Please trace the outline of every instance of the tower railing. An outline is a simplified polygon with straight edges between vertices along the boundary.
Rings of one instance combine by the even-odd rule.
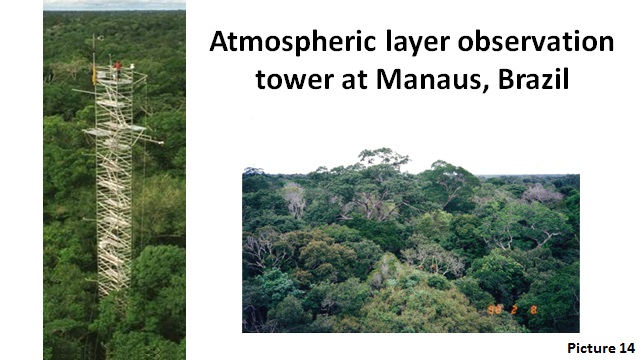
[[[96,202],[98,282],[98,288],[101,298],[117,291],[119,303],[124,303],[126,299],[126,290],[130,285],[131,278],[132,230],[132,146],[140,139],[162,144],[143,133],[146,128],[133,124],[133,96],[135,87],[146,80],[146,75],[134,71],[133,66],[117,69],[111,66],[95,66],[93,70],[95,105],[95,127],[83,131],[96,137]]]

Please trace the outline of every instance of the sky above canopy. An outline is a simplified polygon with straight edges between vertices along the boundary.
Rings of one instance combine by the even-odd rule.
[[[186,0],[112,0],[108,1],[100,0],[43,0],[43,8],[45,11],[86,10],[84,11],[93,10],[97,11],[100,10],[186,10]]]

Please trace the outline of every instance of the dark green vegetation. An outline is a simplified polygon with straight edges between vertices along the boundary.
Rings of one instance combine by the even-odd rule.
[[[43,258],[43,311],[44,359],[77,360],[104,359],[108,350],[110,359],[185,359],[185,310],[186,258],[185,176],[186,149],[185,80],[185,11],[163,12],[44,12],[43,104],[44,109],[43,130],[43,207],[44,211]],[[105,38],[96,44],[96,60],[101,65],[109,65],[109,55],[125,64],[136,63],[136,70],[148,74],[148,85],[136,93],[134,122],[151,128],[149,135],[166,142],[163,146],[138,143],[134,149],[133,193],[134,229],[132,280],[127,309],[123,313],[115,309],[109,297],[99,303],[97,295],[96,271],[95,176],[94,139],[80,130],[94,127],[94,108],[92,95],[71,91],[77,89],[92,91],[91,70],[92,34]]]
[[[268,175],[260,169],[248,168],[243,175],[243,289],[242,324],[244,332],[579,332],[579,252],[580,188],[578,175],[554,176],[509,176],[477,177],[461,167],[440,161],[415,176],[399,169],[410,159],[387,148],[362,151],[358,164],[330,169],[322,167],[306,175]]]

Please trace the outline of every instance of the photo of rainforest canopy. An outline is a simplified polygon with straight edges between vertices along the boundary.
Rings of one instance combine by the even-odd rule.
[[[43,11],[43,340],[43,360],[186,359],[186,12],[171,11]]]
[[[440,160],[417,174],[404,173],[401,168],[411,159],[388,148],[362,151],[354,164],[331,168],[321,167],[307,174],[270,174],[259,168],[246,168],[242,176],[242,332],[266,332],[457,333],[468,332],[513,333],[574,333],[580,330],[580,175],[474,175],[461,166]]]

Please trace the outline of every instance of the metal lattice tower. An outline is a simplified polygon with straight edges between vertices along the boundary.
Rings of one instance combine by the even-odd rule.
[[[98,282],[99,296],[104,297],[115,291],[120,291],[128,288],[131,280],[132,232],[132,148],[136,141],[140,139],[162,144],[143,134],[145,127],[133,125],[133,92],[137,85],[146,81],[146,75],[135,72],[133,64],[127,68],[99,67],[94,65],[93,76],[95,103],[95,128],[83,131],[96,137],[96,203]]]

